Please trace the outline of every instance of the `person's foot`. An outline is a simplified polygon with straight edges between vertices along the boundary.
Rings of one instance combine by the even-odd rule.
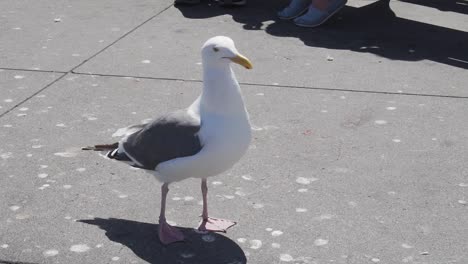
[[[277,14],[280,19],[287,20],[293,19],[301,15],[305,12],[306,12],[311,2],[311,0],[291,0],[290,4],[285,8],[277,13]]]
[[[346,5],[347,0],[318,0],[316,4],[310,5],[307,12],[303,15],[295,19],[294,18],[294,22],[297,26],[306,27],[317,27],[325,22],[342,8]]]
[[[200,0],[175,0],[174,3],[174,4],[179,5],[179,4],[186,5],[192,5],[199,4],[200,2]]]
[[[160,221],[159,225],[159,229],[158,232],[160,241],[165,245],[166,245],[177,242],[184,241],[184,237],[181,231],[176,228],[171,226],[165,221]]]
[[[208,217],[206,220],[202,219],[198,228],[199,231],[205,231],[222,232],[226,232],[227,229],[235,225],[237,223],[229,220]]]

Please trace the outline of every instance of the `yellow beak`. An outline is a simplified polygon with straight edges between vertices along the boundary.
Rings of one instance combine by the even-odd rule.
[[[240,54],[237,54],[235,57],[229,58],[232,62],[236,63],[243,66],[247,69],[252,69],[253,67],[253,66],[249,59]]]

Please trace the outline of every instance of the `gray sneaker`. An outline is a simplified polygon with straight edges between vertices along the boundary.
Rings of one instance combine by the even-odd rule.
[[[347,4],[347,0],[331,0],[327,9],[323,11],[318,9],[311,5],[306,13],[298,18],[294,19],[294,23],[298,26],[305,27],[317,27],[325,22]]]
[[[287,20],[293,19],[301,15],[307,11],[311,3],[311,0],[291,0],[290,4],[285,8],[277,13],[277,14],[280,19]]]

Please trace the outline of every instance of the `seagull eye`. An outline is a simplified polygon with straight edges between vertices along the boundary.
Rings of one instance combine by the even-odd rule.
[[[215,47],[213,47],[213,51],[216,52],[220,51],[219,50],[219,48]]]

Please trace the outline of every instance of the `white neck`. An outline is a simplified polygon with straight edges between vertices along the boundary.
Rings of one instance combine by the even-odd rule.
[[[239,85],[231,68],[229,63],[221,63],[216,65],[208,64],[209,65],[204,64],[203,69],[203,91],[200,100],[200,109],[204,112],[217,115],[245,115],[246,112],[241,92]]]

